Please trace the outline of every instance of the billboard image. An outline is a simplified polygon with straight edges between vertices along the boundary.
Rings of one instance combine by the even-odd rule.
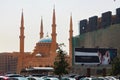
[[[74,63],[77,64],[99,64],[106,65],[111,64],[111,63],[113,60],[117,55],[117,49],[113,49],[101,48],[75,48],[74,53]]]

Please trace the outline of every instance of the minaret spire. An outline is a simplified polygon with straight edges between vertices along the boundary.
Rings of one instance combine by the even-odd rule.
[[[24,37],[25,39],[24,32],[24,20],[23,11],[22,9],[21,20],[20,33],[20,37],[19,35],[20,41],[20,53],[18,59],[17,72],[17,73],[21,73],[19,72],[23,69],[24,65]]]
[[[72,14],[71,12],[70,21],[70,32],[71,30],[73,34],[73,27],[72,18]],[[72,34],[71,35],[72,37]]]
[[[23,11],[22,9],[21,21],[20,34],[20,53],[24,53],[24,37],[25,39],[24,32],[24,20]]]
[[[70,20],[70,24],[69,37],[69,50],[70,62],[71,67],[72,65],[72,43],[73,31],[73,26],[72,19],[72,15],[71,13]]]
[[[55,7],[54,5],[53,14],[53,20],[52,20],[54,25],[55,25],[56,28],[56,20],[55,11]]]
[[[56,38],[57,34],[56,33],[56,21],[55,10],[55,6],[53,10],[52,25],[52,33],[51,34],[52,38],[51,51],[52,54],[56,54],[57,45]],[[53,57],[53,59],[54,59],[54,58]]]
[[[43,38],[44,33],[43,32],[43,20],[41,16],[41,21],[40,32],[40,39]]]
[[[53,12],[52,25],[52,42],[55,43],[56,46],[56,34],[57,36],[56,31],[56,19],[55,12],[55,8],[54,7]]]

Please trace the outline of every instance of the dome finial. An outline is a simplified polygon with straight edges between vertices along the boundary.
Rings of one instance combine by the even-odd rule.
[[[41,40],[38,42],[42,43],[40,42],[44,43],[48,43],[46,42],[51,43],[52,41],[51,37],[50,39],[47,31],[47,34],[45,38],[39,39]]]

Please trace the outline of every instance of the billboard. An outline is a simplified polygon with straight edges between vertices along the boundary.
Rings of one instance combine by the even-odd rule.
[[[108,48],[110,49],[106,48],[75,48],[74,53],[74,62],[75,64],[88,65],[94,64],[95,65],[99,64],[106,65],[111,64],[111,63],[113,60],[117,55],[117,49],[112,49]]]

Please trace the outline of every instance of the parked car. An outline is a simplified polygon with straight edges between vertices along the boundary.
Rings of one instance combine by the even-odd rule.
[[[105,80],[103,79],[99,79],[96,77],[85,77],[80,79],[81,80]]]
[[[0,80],[8,80],[8,77],[2,76],[0,76]]]
[[[69,77],[73,78],[78,75],[76,74],[72,74],[70,75],[69,76]]]
[[[15,80],[29,80],[25,77],[11,77]]]
[[[45,74],[31,74],[30,76],[38,77],[47,76]]]
[[[98,76],[99,80],[110,80],[107,78],[103,77],[99,77]]]
[[[47,77],[43,80],[60,80],[58,78],[54,77]]]
[[[26,77],[28,80],[43,80],[40,77],[33,77],[31,76],[31,77]],[[43,79],[44,80],[44,79]]]
[[[17,80],[29,80],[27,78],[19,74],[6,74],[5,77],[9,77],[10,79]]]
[[[76,80],[80,80],[82,78],[87,77],[83,75],[77,75],[74,77]]]
[[[16,80],[16,79],[9,77],[4,76],[0,76],[0,80]]]
[[[109,79],[110,80],[117,80],[115,77],[111,76],[106,76],[105,78]]]
[[[7,74],[4,76],[9,77],[24,77],[22,75],[18,74]]]
[[[75,80],[75,78],[69,77],[62,77],[62,80]]]

